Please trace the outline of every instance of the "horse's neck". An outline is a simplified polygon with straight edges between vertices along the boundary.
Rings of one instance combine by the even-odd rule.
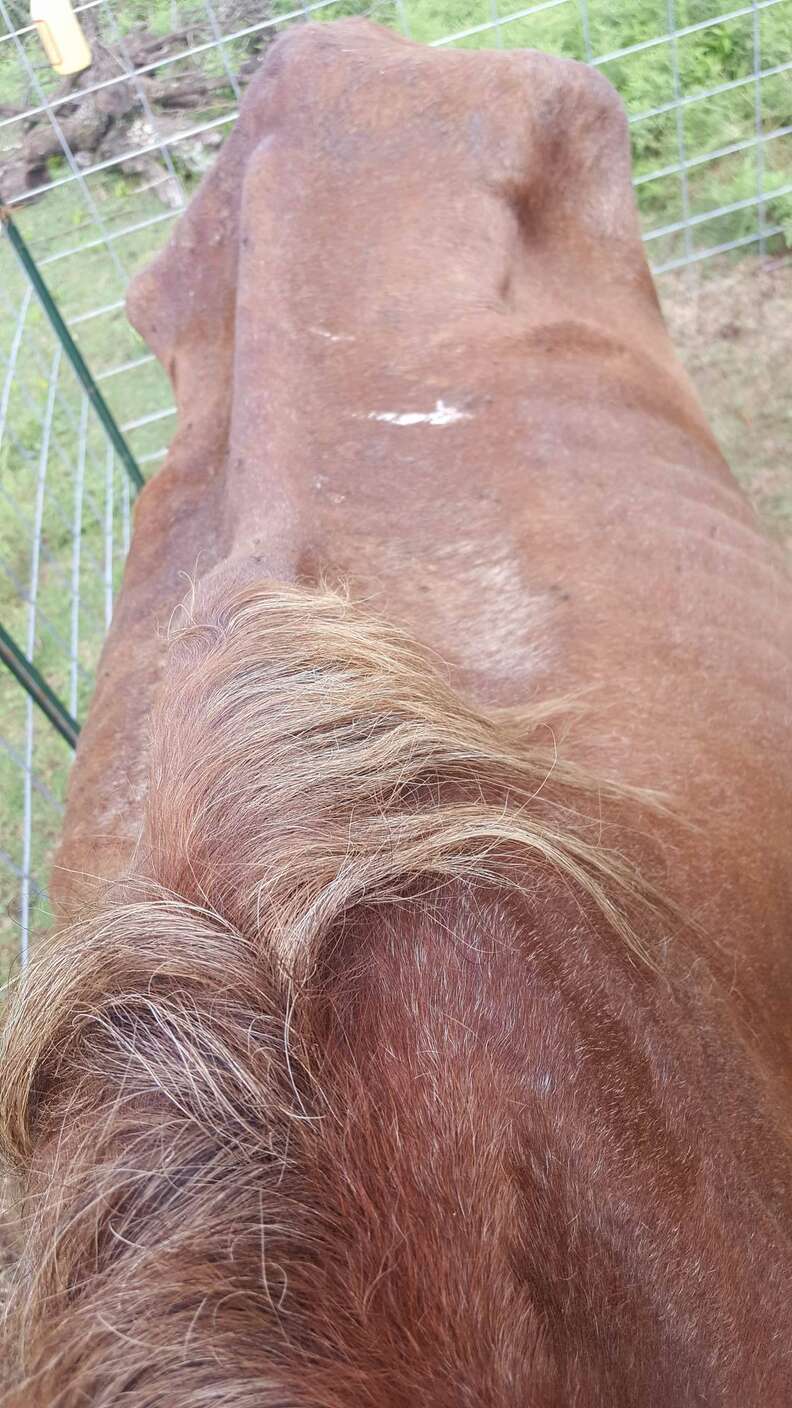
[[[711,1365],[721,1365],[718,1396],[735,1403],[751,1395],[745,1360],[733,1369],[726,1348],[738,1318],[755,1349],[756,1364],[775,1365],[774,1341],[788,1291],[788,1193],[782,1176],[786,1155],[774,1105],[744,1059],[721,983],[701,966],[694,981],[675,960],[676,976],[660,978],[632,966],[627,955],[589,931],[574,903],[551,883],[536,886],[526,913],[500,896],[441,894],[435,919],[404,910],[366,919],[333,954],[327,1046],[339,1072],[363,1072],[367,1092],[376,1092],[376,1120],[366,1098],[345,1096],[351,1127],[343,1133],[348,1184],[364,1169],[367,1207],[383,1199],[383,1226],[398,1225],[401,1249],[393,1273],[408,1266],[416,1283],[448,1288],[448,1304],[435,1297],[429,1314],[438,1337],[452,1337],[458,1321],[444,1325],[443,1314],[478,1313],[465,1332],[475,1341],[487,1320],[564,1325],[559,1363],[585,1363],[592,1402],[599,1379],[630,1385],[636,1401],[684,1401],[712,1392]],[[628,1362],[614,1362],[592,1326],[610,1324],[614,1295],[620,1304],[620,1344],[629,1345]],[[477,1295],[468,1302],[472,1275]]]

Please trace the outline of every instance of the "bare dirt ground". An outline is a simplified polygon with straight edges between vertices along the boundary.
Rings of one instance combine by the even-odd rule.
[[[719,443],[735,474],[748,493],[765,528],[792,552],[792,255],[771,259],[748,258],[713,273],[691,267],[661,282],[659,290],[672,337],[696,385]]]

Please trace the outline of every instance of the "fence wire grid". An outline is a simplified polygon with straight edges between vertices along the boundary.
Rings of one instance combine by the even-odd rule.
[[[235,121],[242,92],[271,39],[287,25],[360,13],[434,46],[539,48],[595,64],[612,80],[626,103],[632,135],[635,183],[649,259],[657,276],[714,265],[724,258],[768,256],[792,243],[792,0],[758,0],[724,9],[722,0],[557,0],[511,9],[507,0],[318,0],[300,5],[277,0],[92,0],[73,6],[92,49],[92,67],[65,81],[52,72],[25,5],[0,0],[0,194],[142,473],[156,470],[176,425],[167,378],[123,316],[128,279],[158,250]],[[67,717],[83,719],[128,547],[134,484],[7,238],[0,241],[0,618],[7,640],[50,688]],[[30,932],[47,924],[46,878],[61,820],[72,747],[10,673],[0,669],[0,980],[27,957]]]

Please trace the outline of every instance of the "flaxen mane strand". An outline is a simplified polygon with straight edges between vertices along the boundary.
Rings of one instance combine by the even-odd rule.
[[[489,716],[464,703],[426,654],[398,630],[361,610],[336,592],[246,587],[179,633],[172,654],[168,688],[158,717],[146,840],[158,882],[216,911],[246,934],[256,933],[286,971],[300,980],[310,971],[318,942],[338,917],[360,903],[398,898],[410,882],[462,878],[530,886],[526,858],[546,861],[586,894],[631,948],[647,957],[636,929],[623,918],[621,901],[648,896],[624,865],[580,835],[580,805],[587,796],[624,792],[559,761],[549,743],[548,706]]]
[[[402,1105],[327,1037],[340,1023],[327,965],[336,948],[358,930],[395,952],[412,929],[432,948],[466,927],[472,943],[480,895],[518,944],[513,915],[545,903],[549,887],[577,896],[579,910],[641,955],[655,901],[625,863],[597,846],[592,822],[598,794],[618,798],[618,791],[555,759],[544,711],[491,715],[464,702],[424,651],[338,593],[256,585],[215,601],[199,594],[174,642],[152,734],[151,784],[137,870],[92,913],[48,944],[19,986],[6,1024],[0,1116],[3,1146],[20,1185],[25,1250],[13,1275],[4,1331],[9,1408],[220,1408],[294,1404],[330,1408],[382,1403],[388,1360],[377,1305],[379,1242],[392,1210],[379,1208],[375,1171],[399,1164],[411,1096]],[[443,1264],[440,1239],[433,1274],[398,1283],[423,1327],[461,1292]],[[464,1154],[471,1177],[500,1176],[508,1163],[507,1134],[498,1130]],[[415,1178],[439,1178],[446,1148],[465,1145],[456,1125]],[[482,1285],[502,1240],[488,1227],[480,1232]],[[405,1404],[409,1398],[416,1344],[398,1349]],[[387,1246],[410,1242],[410,1215],[404,1211]],[[489,1214],[502,1231],[517,1217],[510,1203]],[[415,1202],[428,1197],[427,1228],[440,1199],[416,1184]],[[347,1365],[340,1398],[327,1365]],[[368,1229],[357,1251],[347,1243],[349,1226]],[[507,1349],[492,1373],[512,1373]],[[453,1096],[439,1104],[450,1121]]]

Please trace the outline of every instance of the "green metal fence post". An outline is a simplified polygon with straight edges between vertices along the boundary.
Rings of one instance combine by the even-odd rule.
[[[0,218],[13,248],[40,301],[46,315],[72,366],[100,420],[133,485],[139,490],[145,482],[140,469],[119,427],[57,307],[13,218],[10,208],[4,205],[0,195]]]

